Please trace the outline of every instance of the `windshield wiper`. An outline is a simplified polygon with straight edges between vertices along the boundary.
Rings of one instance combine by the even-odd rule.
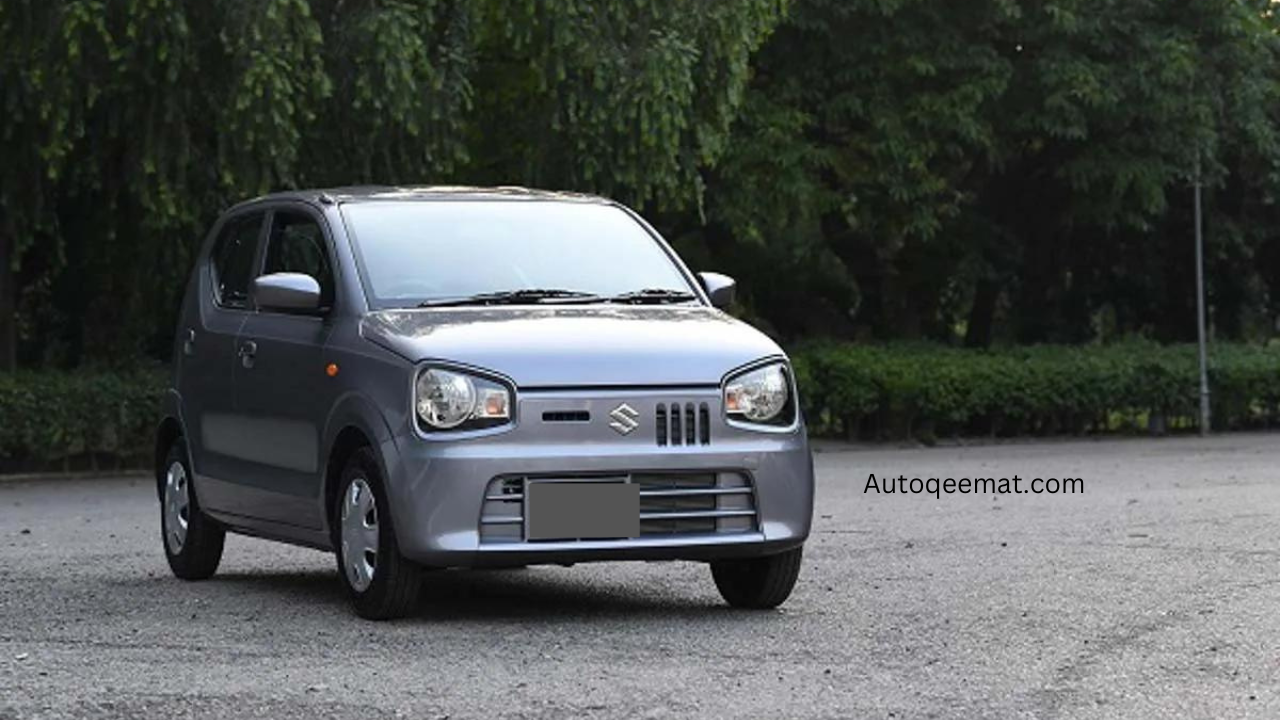
[[[658,288],[649,288],[624,293],[605,298],[593,293],[572,290],[531,288],[525,289],[490,292],[460,297],[431,299],[421,302],[418,307],[431,308],[469,306],[509,305],[526,303],[543,304],[584,304],[602,302],[621,304],[659,304],[687,302],[698,299],[695,295],[686,291]]]
[[[500,305],[531,303],[565,304],[597,302],[601,300],[599,296],[592,293],[571,290],[530,288],[524,289],[491,292],[453,298],[443,298],[423,301],[418,307],[442,307]]]
[[[686,302],[698,299],[695,295],[686,291],[661,288],[648,288],[639,290],[623,293],[611,297],[607,300],[612,303],[629,304],[660,304]]]

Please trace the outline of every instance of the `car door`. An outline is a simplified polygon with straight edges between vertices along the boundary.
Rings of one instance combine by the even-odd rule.
[[[289,272],[311,275],[321,285],[322,307],[316,312],[280,312],[258,307],[247,319],[239,332],[236,366],[237,406],[242,428],[242,454],[253,462],[252,472],[245,475],[259,517],[303,528],[321,529],[323,525],[321,434],[336,395],[335,383],[326,372],[325,346],[332,329],[331,318],[335,287],[330,240],[323,217],[303,204],[277,206],[270,212],[261,274]]]
[[[178,389],[182,399],[183,417],[193,469],[197,475],[201,503],[211,510],[225,509],[231,502],[229,491],[242,466],[238,461],[234,433],[236,344],[240,329],[250,313],[249,287],[257,264],[259,246],[265,227],[266,212],[249,210],[224,219],[216,233],[209,255],[199,263],[193,281],[193,290],[184,307],[183,318],[178,331],[177,365]]]

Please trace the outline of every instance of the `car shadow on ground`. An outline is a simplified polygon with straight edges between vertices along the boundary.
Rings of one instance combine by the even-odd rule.
[[[598,575],[575,577],[571,570],[535,569],[502,570],[453,570],[428,573],[414,618],[427,621],[555,620],[576,617],[601,617],[641,619],[699,619],[722,618],[730,614],[766,617],[774,613],[734,611],[712,594],[681,594],[681,590],[654,582],[637,583],[633,578],[602,583]],[[235,593],[267,593],[278,596],[290,607],[311,603],[321,607],[345,609],[348,600],[335,571],[220,573],[207,582],[217,588],[235,588]],[[709,573],[706,582],[714,592]]]

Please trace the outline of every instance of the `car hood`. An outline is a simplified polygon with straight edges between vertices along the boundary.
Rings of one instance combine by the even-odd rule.
[[[442,309],[385,310],[366,314],[361,324],[361,335],[412,361],[436,360],[458,363],[503,374],[522,387],[612,386],[718,384],[728,371],[761,358],[782,355],[781,349],[761,332],[717,310],[706,307],[645,306],[563,307],[497,307]]]

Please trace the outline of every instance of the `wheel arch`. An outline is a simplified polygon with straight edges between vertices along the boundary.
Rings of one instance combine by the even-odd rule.
[[[164,463],[170,448],[177,439],[185,436],[185,431],[181,416],[181,399],[176,390],[171,389],[165,395],[161,417],[156,429],[153,460],[157,494],[161,498],[166,470]],[[188,448],[188,463],[191,461]]]
[[[363,448],[368,448],[374,457],[383,478],[387,477],[387,459],[383,457],[384,443],[390,439],[391,433],[383,416],[369,400],[353,393],[341,399],[326,425],[326,438],[323,468],[322,497],[325,523],[331,540],[334,529],[331,522],[337,498],[342,471],[354,453]]]
[[[176,441],[183,436],[182,427],[178,419],[172,416],[166,416],[161,421],[156,432],[154,452],[154,466],[156,485],[156,489],[158,496],[162,494],[166,470],[165,463],[169,450]]]
[[[346,425],[338,433],[330,449],[324,472],[324,507],[326,519],[332,519],[335,508],[342,471],[355,453],[364,448],[374,449],[373,441],[358,425]],[[330,526],[330,535],[334,531]]]

